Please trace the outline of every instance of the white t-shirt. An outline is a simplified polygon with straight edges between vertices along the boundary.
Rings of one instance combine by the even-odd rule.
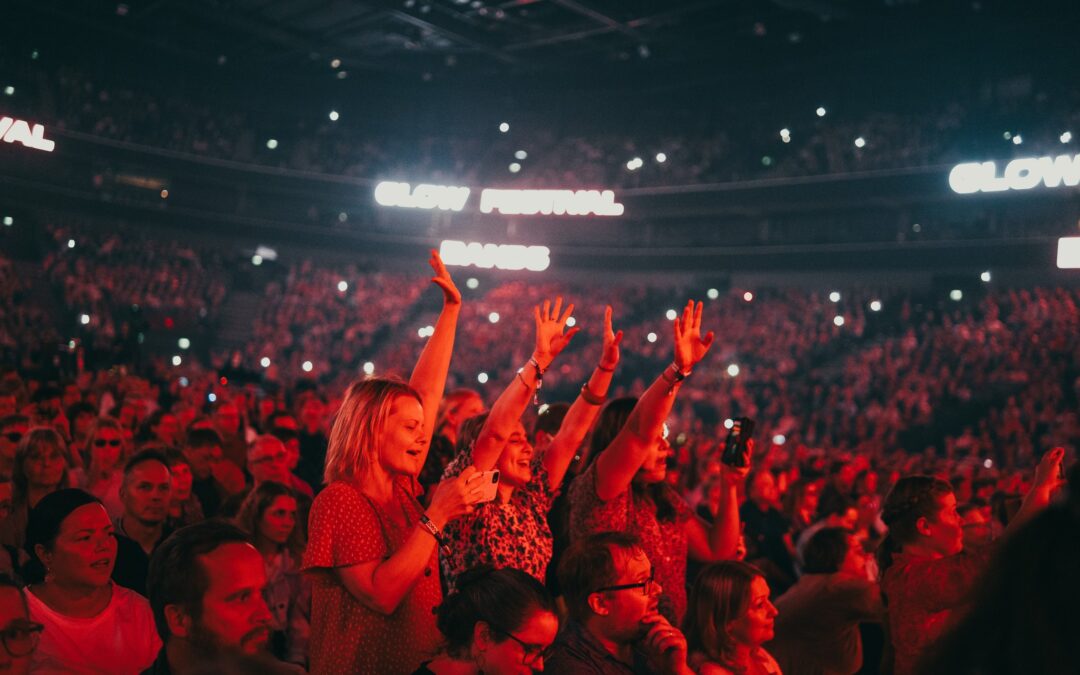
[[[73,673],[87,675],[137,675],[152,665],[162,645],[155,627],[152,611],[147,600],[136,592],[113,584],[112,598],[104,611],[92,618],[73,618],[58,613],[48,607],[30,591],[26,592],[31,619],[45,626],[38,648],[32,656],[31,673]]]

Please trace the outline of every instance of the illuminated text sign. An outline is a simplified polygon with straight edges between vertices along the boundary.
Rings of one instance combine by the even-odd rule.
[[[552,190],[483,188],[480,193],[479,210],[484,213],[496,212],[508,215],[575,215],[619,216],[624,213],[624,205],[616,202],[614,192],[610,190]],[[374,191],[375,202],[383,206],[431,210],[436,209],[459,212],[464,210],[472,191],[468,187],[420,184],[413,187],[410,183],[385,181],[377,184]]]
[[[550,249],[544,246],[536,246],[485,244],[474,242],[469,243],[453,240],[444,240],[440,247],[440,255],[445,264],[459,266],[472,266],[488,269],[544,271],[550,266]]]
[[[18,143],[28,148],[40,150],[51,153],[55,147],[55,142],[45,137],[45,127],[40,124],[32,124],[25,121],[4,116],[0,120],[0,136],[6,143]]]
[[[1057,267],[1061,269],[1080,269],[1080,237],[1063,237],[1059,239],[1057,257]]]
[[[949,176],[950,187],[958,194],[970,194],[978,192],[998,192],[1010,190],[1027,190],[1042,185],[1049,188],[1054,188],[1062,185],[1072,187],[1080,185],[1080,155],[1060,155],[1056,157],[1023,158],[1010,161],[999,175],[996,163],[992,161],[960,164],[952,169]]]

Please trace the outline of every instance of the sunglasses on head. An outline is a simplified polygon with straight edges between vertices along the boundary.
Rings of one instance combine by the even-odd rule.
[[[121,441],[118,439],[95,439],[94,443],[95,447],[104,447],[107,445],[111,447],[118,447],[121,445]]]

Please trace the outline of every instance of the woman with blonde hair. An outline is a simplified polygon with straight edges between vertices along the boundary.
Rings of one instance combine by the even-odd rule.
[[[779,675],[781,671],[775,659],[761,646],[773,638],[776,609],[769,600],[769,587],[761,571],[752,565],[738,561],[724,561],[705,568],[698,577],[691,592],[684,627],[691,661],[700,675]]]
[[[408,383],[384,377],[355,382],[347,391],[331,430],[325,466],[325,488],[314,501],[309,518],[309,542],[302,567],[312,581],[310,664],[312,673],[362,673],[382,674],[410,673],[438,650],[439,636],[433,611],[442,601],[437,552],[446,523],[470,511],[482,494],[475,468],[436,485],[426,510],[419,504],[417,476],[424,465],[449,366],[462,298],[439,256],[433,250],[430,263],[436,274],[432,280],[444,293],[444,307]]]
[[[13,488],[11,512],[7,519],[0,523],[0,543],[17,548],[23,547],[30,510],[45,496],[62,488],[69,487],[69,480],[66,443],[61,435],[52,427],[39,426],[30,429],[22,438],[16,450],[12,478]]]

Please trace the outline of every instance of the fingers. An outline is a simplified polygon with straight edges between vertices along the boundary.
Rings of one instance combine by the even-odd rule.
[[[693,316],[693,326],[695,330],[700,330],[703,308],[703,303],[699,301],[696,305]]]
[[[623,338],[623,331],[619,330],[614,336],[612,341],[612,345],[616,347],[620,345]]]
[[[571,302],[566,308],[564,313],[562,315],[558,320],[561,326],[565,326],[565,325],[572,314],[575,306]],[[561,302],[561,297],[557,302],[555,313],[558,314],[558,302]]]
[[[560,313],[562,306],[563,300],[562,296],[557,296],[552,313],[547,316],[547,320],[556,320]]]
[[[565,340],[568,344],[572,338],[580,331],[580,327],[575,326],[568,331],[565,335]]]
[[[534,306],[534,317],[537,330],[539,330],[542,323],[542,319],[541,312],[539,306]]]
[[[543,309],[541,313],[541,320],[545,321],[549,320],[550,316],[550,312],[551,304],[549,300],[545,300],[543,304]]]
[[[609,304],[605,308],[603,319],[603,327],[606,335],[612,333],[612,308]]]
[[[715,336],[714,331],[709,331],[702,339],[701,341],[706,350],[710,348],[714,340]]]

